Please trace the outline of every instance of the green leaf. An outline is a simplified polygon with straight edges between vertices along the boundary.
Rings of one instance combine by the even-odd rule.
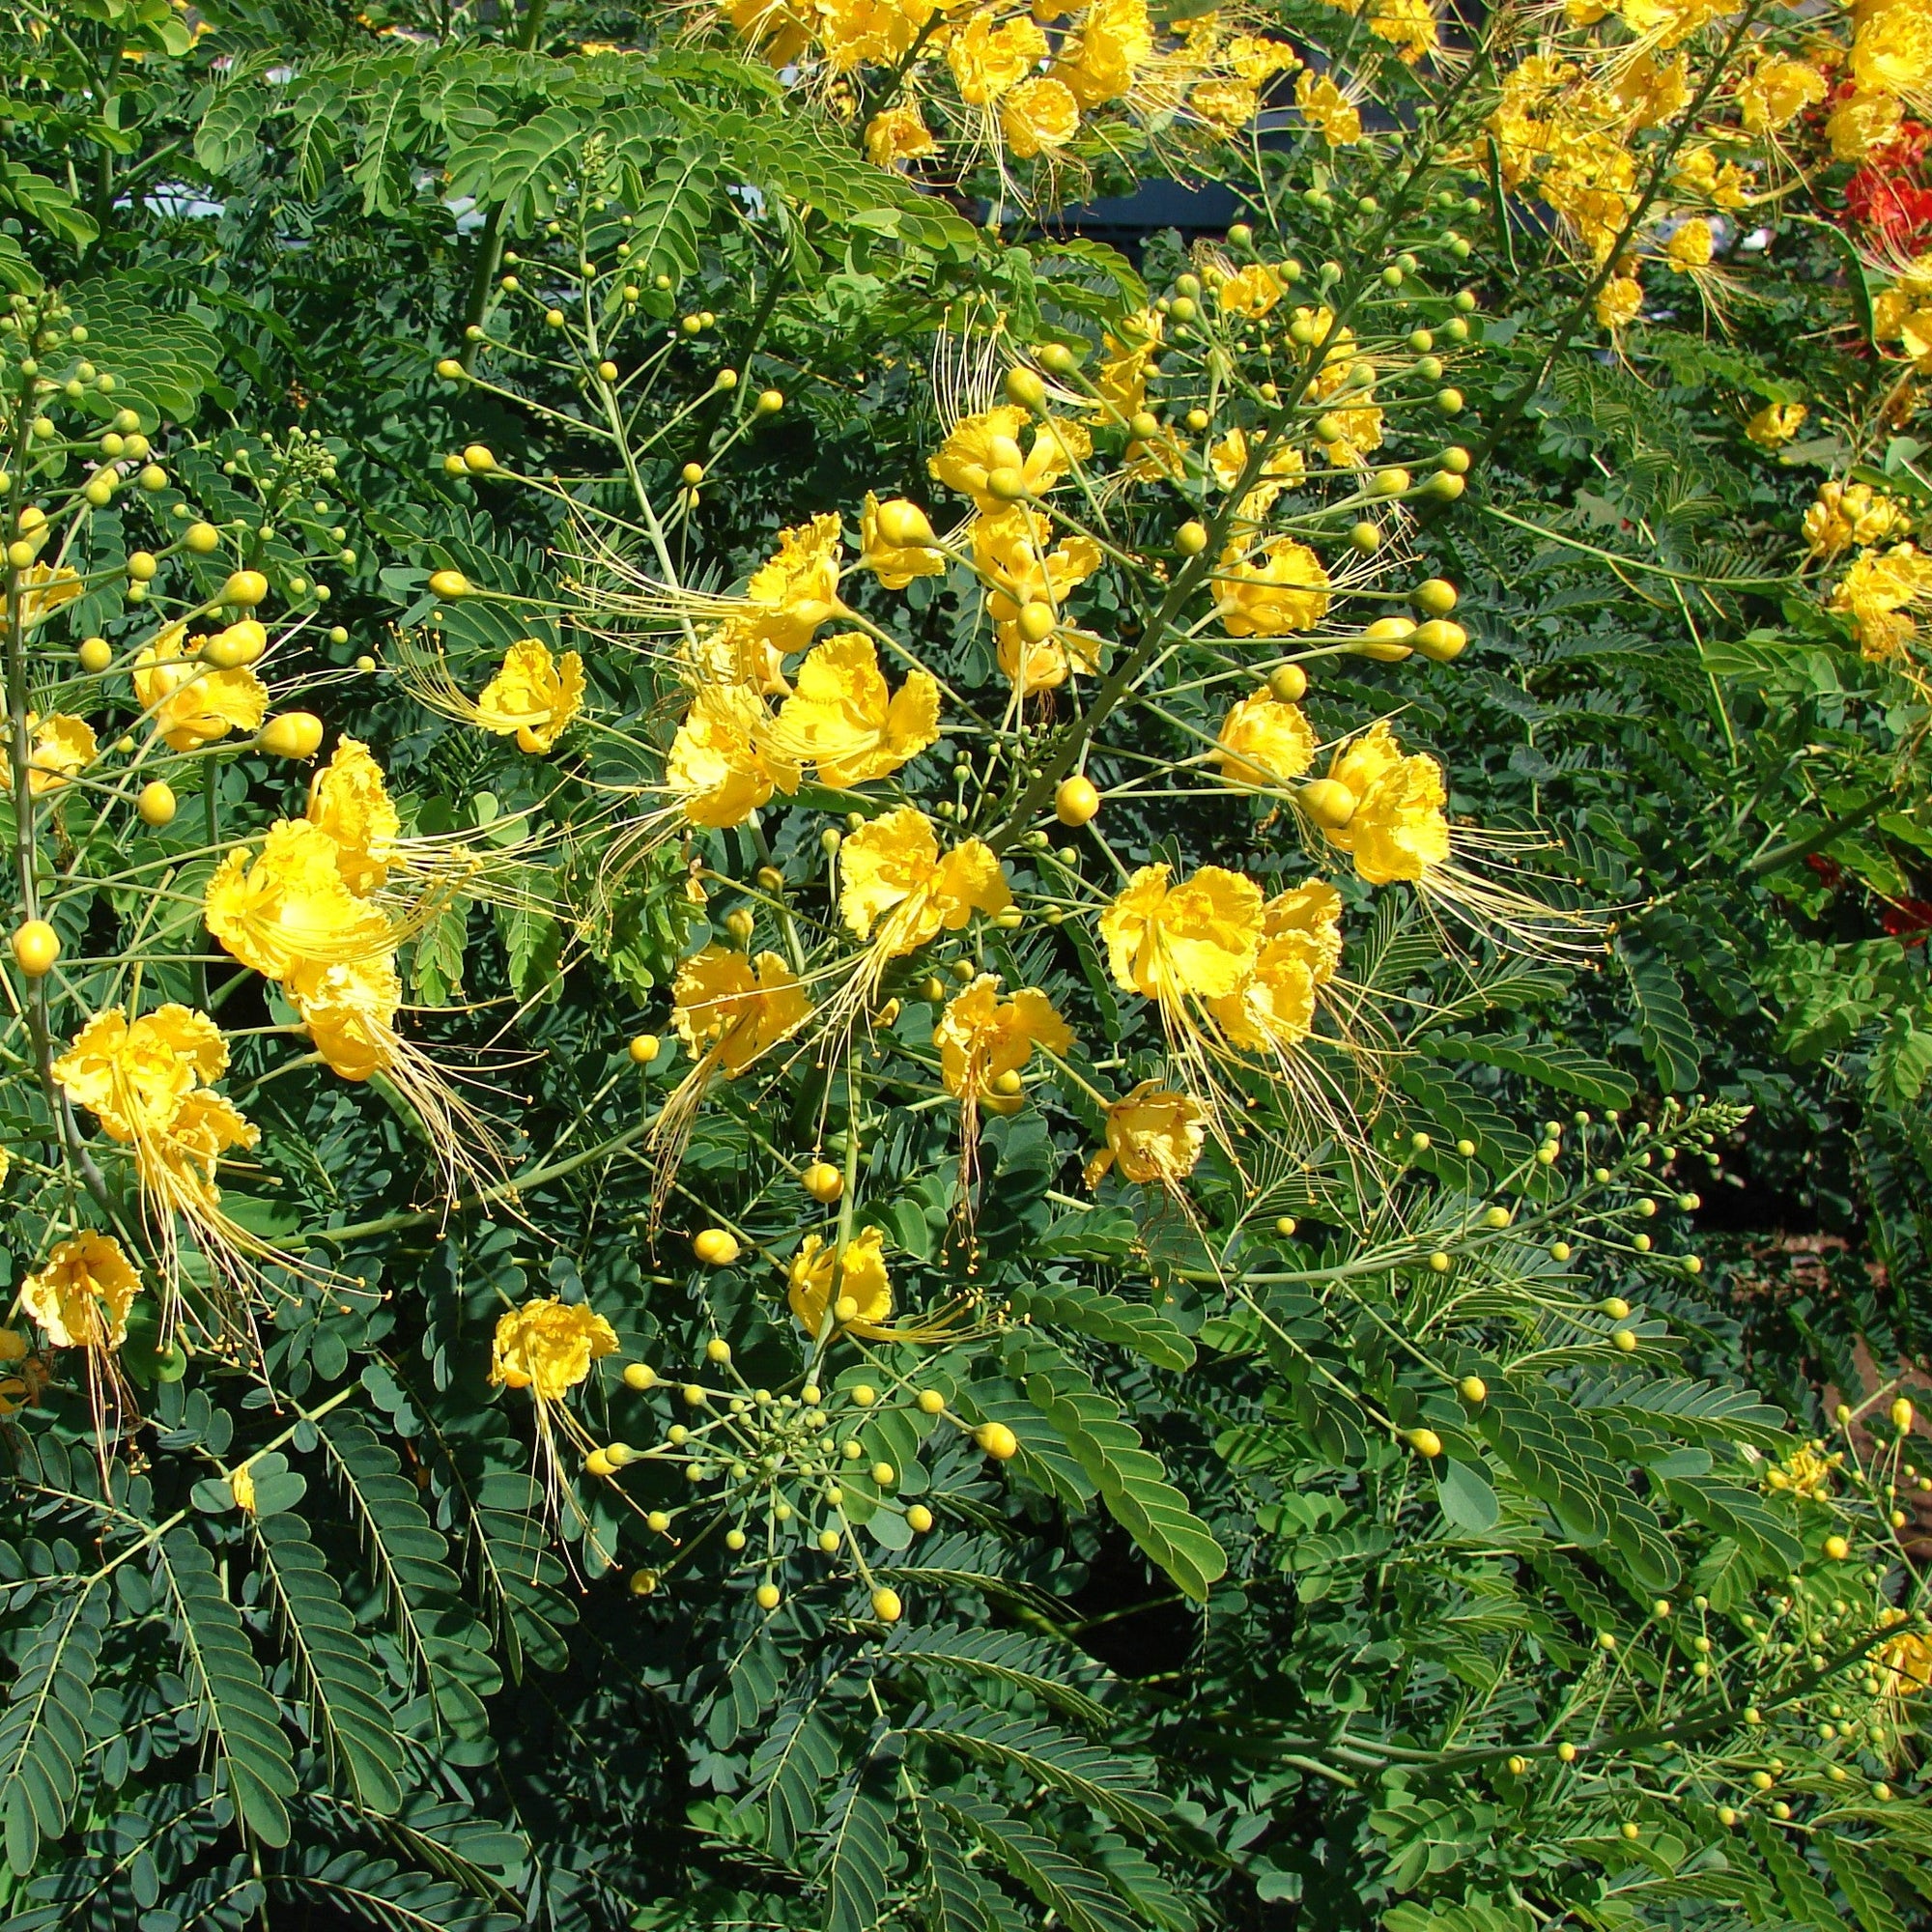
[[[1882,1883],[1862,1857],[1861,1846],[1837,1833],[1820,1830],[1813,1838],[1850,1904],[1862,1932],[1905,1932],[1904,1925]]]
[[[1165,1833],[1170,1828],[1170,1806],[1153,1786],[1151,1770],[1055,1728],[990,1710],[945,1706],[905,1728],[904,1734],[955,1751],[983,1765],[1016,1770],[1035,1782],[1091,1805],[1122,1824],[1149,1833]]]
[[[1423,1045],[1435,1058],[1470,1061],[1494,1065],[1604,1108],[1628,1108],[1636,1093],[1634,1084],[1607,1063],[1577,1048],[1514,1037],[1501,1038],[1455,1033],[1434,1033],[1424,1036]]]
[[[1477,1536],[1489,1533],[1500,1520],[1500,1506],[1494,1491],[1482,1470],[1475,1464],[1444,1456],[1431,1464],[1435,1475],[1437,1502],[1445,1518],[1458,1527]]]
[[[1014,1631],[959,1628],[944,1624],[914,1631],[903,1625],[885,1654],[893,1667],[924,1666],[980,1676],[1021,1689],[1087,1724],[1097,1726],[1106,1722],[1107,1711],[1063,1673],[1078,1657],[1065,1647]]]
[[[1696,1087],[1701,1063],[1701,1051],[1676,974],[1660,954],[1644,946],[1619,940],[1616,951],[1627,974],[1640,1045],[1667,1092],[1684,1093]]]
[[[975,1841],[1070,1932],[1144,1932],[1140,1922],[1126,1912],[1104,1881],[1039,1833],[1034,1825],[988,1799],[961,1792],[935,1795],[930,1806]]]
[[[873,1932],[885,1914],[894,1875],[903,1863],[903,1853],[892,1834],[894,1808],[860,1777],[855,1776],[836,1799],[817,1873],[827,1891],[825,1932]]]
[[[1162,1368],[1183,1372],[1197,1360],[1193,1341],[1169,1319],[1149,1305],[1071,1284],[1048,1283],[1016,1290],[1009,1300],[1012,1313],[1049,1327],[1064,1328],[1125,1348]]]
[[[86,1754],[94,1715],[92,1684],[107,1616],[105,1603],[84,1586],[56,1597],[46,1618],[20,1656],[4,1713],[0,1713],[0,1824],[4,1826],[9,1865],[23,1878],[36,1868],[41,1839],[62,1836],[77,1793],[78,1770]]]
[[[1142,1550],[1187,1595],[1205,1602],[1209,1586],[1226,1572],[1227,1558],[1206,1524],[1195,1517],[1182,1494],[1168,1482],[1159,1461],[1143,1447],[1140,1433],[1122,1419],[1121,1407],[1070,1363],[1028,1375],[1027,1397],[1054,1428],[1098,1491],[1103,1503]]]
[[[380,1667],[358,1632],[320,1551],[307,1539],[307,1526],[299,1517],[285,1513],[252,1520],[262,1573],[277,1605],[286,1651],[303,1687],[320,1741],[340,1769],[357,1804],[380,1815],[391,1814],[401,1805],[404,1757]]]
[[[154,1546],[156,1565],[170,1604],[182,1673],[186,1682],[204,1737],[212,1747],[225,1787],[247,1832],[270,1846],[287,1845],[292,1832],[286,1802],[297,1790],[291,1747],[236,1609],[223,1596],[211,1555],[187,1529],[175,1529]]]

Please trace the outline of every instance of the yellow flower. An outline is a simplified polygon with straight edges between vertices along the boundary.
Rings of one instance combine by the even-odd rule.
[[[194,657],[184,656],[182,625],[171,625],[138,654],[132,674],[136,696],[144,710],[153,714],[156,728],[171,750],[185,752],[225,737],[231,730],[256,730],[266,714],[270,694],[259,676],[251,668],[211,669]]]
[[[1061,1056],[1071,1050],[1074,1037],[1045,994],[1036,989],[1021,989],[1008,1003],[998,1000],[996,977],[981,974],[949,1003],[932,1034],[940,1054],[942,1084],[951,1094],[994,1112],[1011,1112],[1020,1105],[1021,1095],[995,1094],[992,1084],[1004,1075],[1023,1070],[1037,1042]]]
[[[1643,287],[1634,276],[1617,274],[1606,281],[1596,298],[1595,309],[1598,324],[1615,334],[1640,316],[1643,300]]]
[[[245,1514],[253,1515],[257,1506],[256,1484],[251,1470],[245,1463],[231,1470],[228,1480],[232,1498],[236,1507]]]
[[[984,842],[971,838],[941,857],[932,823],[919,810],[905,806],[873,819],[845,840],[840,853],[840,913],[855,935],[865,941],[879,927],[875,944],[887,957],[909,953],[944,929],[962,929],[974,911],[994,915],[1011,904],[1010,891],[999,860]]]
[[[297,965],[284,982],[285,990],[299,1011],[315,1046],[332,1071],[345,1080],[357,1083],[395,1066],[401,1042],[393,1025],[404,993],[392,954],[355,962],[307,962]]]
[[[98,748],[96,732],[85,720],[59,712],[41,719],[29,711],[26,722],[30,736],[28,787],[30,794],[37,797],[61,789],[93,760]],[[13,773],[11,757],[0,757],[0,790],[12,790]]]
[[[33,628],[54,611],[82,595],[83,582],[73,570],[36,562],[18,574],[17,603],[22,628]]]
[[[740,952],[712,944],[681,962],[674,983],[672,1024],[688,1048],[734,1074],[795,1030],[811,1011],[810,999],[784,960],[774,952],[759,953],[754,961]]]
[[[745,593],[772,642],[784,654],[805,648],[818,625],[844,610],[838,597],[842,543],[839,520],[830,513],[814,516],[809,524],[781,529],[778,552],[752,576]]]
[[[863,64],[892,65],[909,54],[935,10],[935,0],[818,0],[815,10],[821,42],[832,71],[843,73]]]
[[[1628,111],[1630,130],[1636,131],[1656,127],[1672,118],[1688,103],[1692,92],[1688,61],[1682,53],[1669,63],[1661,63],[1649,54],[1640,54],[1625,68],[1612,86],[1616,98]]]
[[[903,530],[908,526],[931,534],[923,513],[907,499],[895,498],[882,506],[874,494],[867,492],[862,514],[861,564],[875,573],[884,588],[902,589],[916,577],[943,575],[948,565],[945,556],[932,546],[919,541],[903,542],[889,538],[881,528],[881,510],[889,526]]]
[[[1411,67],[1439,48],[1437,21],[1428,0],[1373,0],[1369,19],[1370,33],[1396,45],[1401,61]]]
[[[1854,545],[1869,546],[1882,542],[1909,525],[1909,518],[1901,505],[1863,483],[1848,484],[1833,480],[1822,485],[1817,498],[1805,512],[1803,527],[1811,554],[1828,558]]]
[[[213,1185],[219,1156],[234,1147],[254,1147],[260,1132],[226,1097],[206,1090],[226,1071],[229,1051],[217,1026],[207,1014],[169,1003],[128,1024],[121,1008],[108,1009],[91,1018],[51,1069],[70,1098],[93,1112],[109,1138],[134,1147],[140,1184],[158,1193],[169,1207],[209,1208],[220,1197]]]
[[[1218,78],[1200,81],[1188,93],[1188,106],[1208,126],[1225,134],[1234,134],[1250,125],[1260,108],[1260,95],[1255,86],[1243,80]]]
[[[1266,265],[1257,262],[1228,275],[1215,292],[1216,300],[1223,313],[1258,319],[1266,315],[1283,297],[1284,286],[1274,270]]]
[[[618,1338],[607,1320],[590,1308],[551,1297],[533,1299],[500,1317],[495,1331],[490,1381],[497,1386],[527,1387],[538,1402],[555,1402],[587,1378],[592,1362],[615,1351]]]
[[[1758,410],[1746,423],[1746,434],[1748,440],[1767,449],[1776,449],[1795,438],[1808,414],[1807,407],[1801,403],[1780,404],[1771,403]]]
[[[1019,158],[1031,158],[1048,150],[1065,146],[1078,130],[1081,110],[1071,91],[1063,81],[1049,77],[1037,77],[1020,83],[999,100],[1001,128],[1010,152]]]
[[[0,1421],[10,1420],[23,1408],[37,1401],[46,1382],[44,1366],[33,1350],[27,1336],[17,1329],[0,1326]]]
[[[90,1229],[57,1244],[43,1267],[27,1277],[21,1287],[20,1306],[41,1325],[52,1347],[116,1350],[126,1339],[128,1314],[141,1286],[138,1273],[114,1236]]]
[[[1829,598],[1827,609],[1849,619],[1867,660],[1877,662],[1902,651],[1918,632],[1906,610],[1932,597],[1932,556],[1923,555],[1911,543],[1902,543],[1884,553],[1873,551],[1860,556]]]
[[[892,1289],[883,1258],[881,1230],[867,1226],[855,1236],[840,1256],[816,1234],[808,1235],[788,1269],[788,1301],[794,1315],[808,1333],[815,1337],[823,1325],[836,1269],[838,1276],[838,1302],[852,1301],[855,1311],[839,1324],[850,1332],[864,1338],[881,1338],[892,1312]]]
[[[1356,873],[1371,884],[1419,880],[1430,867],[1447,862],[1450,850],[1449,832],[1443,810],[1447,798],[1440,765],[1432,756],[1403,753],[1386,720],[1378,720],[1370,729],[1336,753],[1327,777],[1345,787],[1357,803],[1346,826],[1323,828],[1329,842],[1353,857]]]
[[[1634,33],[1654,40],[1666,48],[1679,44],[1712,21],[1731,12],[1731,0],[1616,0],[1615,10]]]
[[[1881,0],[1875,5],[1868,2],[1857,10],[1851,63],[1854,83],[1860,92],[1908,98],[1922,97],[1932,85],[1932,19],[1920,0]]]
[[[1008,501],[991,494],[988,480],[998,469],[1014,471],[1029,494],[1044,494],[1091,453],[1091,440],[1078,424],[1048,419],[1037,425],[1030,449],[1023,456],[1017,439],[1029,413],[1015,405],[1002,405],[986,412],[962,418],[928,463],[928,473],[936,480],[973,498],[978,508],[991,517],[1008,513]]]
[[[1153,54],[1153,30],[1146,0],[1094,0],[1087,9],[1077,37],[1062,47],[1053,67],[1053,76],[1066,85],[1081,107],[1091,109],[1129,94],[1139,71]]]
[[[1223,554],[1212,589],[1225,629],[1232,637],[1274,637],[1313,628],[1321,622],[1328,608],[1330,581],[1319,557],[1310,548],[1287,536],[1278,536],[1262,545],[1260,563],[1246,559],[1238,547],[1231,546]]]
[[[1308,126],[1321,133],[1330,149],[1353,145],[1362,138],[1362,124],[1359,111],[1327,75],[1304,70],[1296,83],[1295,102]]]
[[[1837,1454],[1828,1456],[1809,1446],[1801,1445],[1779,1463],[1767,1470],[1765,1480],[1768,1487],[1775,1491],[1790,1493],[1803,1500],[1819,1501],[1831,1496],[1833,1476],[1844,1459]]]
[[[1098,641],[1085,634],[1060,626],[1039,640],[1026,639],[1015,619],[996,623],[996,656],[1003,672],[1015,683],[1023,696],[1061,686],[1074,669],[1090,675],[1098,668]]]
[[[999,23],[992,8],[981,8],[949,40],[947,58],[963,100],[974,105],[988,105],[1021,83],[1047,52],[1047,37],[1032,19],[1023,15]]]
[[[1316,737],[1303,712],[1297,703],[1277,701],[1264,686],[1235,703],[1220,726],[1214,758],[1228,782],[1252,787],[1283,784],[1308,771],[1314,760]]]
[[[340,740],[328,765],[317,774],[312,785],[306,817],[331,840],[342,878],[352,893],[362,897],[384,886],[401,831],[401,819],[386,788],[384,771],[366,745],[347,735]]]
[[[974,562],[989,588],[988,610],[998,623],[1016,621],[1024,606],[1042,602],[1057,611],[1073,590],[1100,570],[1103,555],[1093,539],[1077,534],[1065,535],[1050,550],[1046,549],[1052,526],[1044,514],[1021,505],[1012,505],[977,519],[972,531]]]
[[[1835,160],[1859,160],[1895,141],[1902,129],[1904,117],[1900,101],[1888,94],[1857,93],[1838,103],[1827,119],[1825,130]]]
[[[1105,420],[1110,413],[1123,422],[1144,407],[1150,366],[1163,340],[1164,321],[1158,312],[1147,307],[1124,316],[1114,332],[1103,332],[1101,359],[1094,375],[1094,387],[1102,408],[1095,419]]]
[[[1828,91],[1825,79],[1814,68],[1795,60],[1776,58],[1761,63],[1737,92],[1742,124],[1749,133],[1773,131],[1785,126],[1807,106],[1823,100]]]
[[[1233,489],[1243,473],[1253,446],[1245,431],[1236,424],[1208,452],[1208,469],[1222,489]],[[1305,462],[1300,450],[1272,438],[1260,473],[1263,478],[1295,478],[1304,473]]]
[[[783,0],[730,0],[723,11],[740,36],[774,67],[781,70],[794,65],[809,48],[812,39],[810,26]]]
[[[1189,881],[1170,889],[1168,865],[1142,867],[1100,916],[1099,932],[1108,949],[1111,973],[1120,985],[1175,1008],[1190,997],[1208,1001],[1233,995],[1251,972],[1259,944],[1262,907],[1261,891],[1251,880],[1220,867],[1203,867]]]
[[[767,737],[778,756],[798,764],[814,763],[822,783],[842,790],[894,773],[935,741],[939,731],[939,696],[936,682],[925,671],[912,671],[894,695],[879,668],[876,646],[866,634],[855,632],[837,635],[810,649],[797,672],[795,694],[783,702]]]
[[[916,106],[904,103],[882,110],[868,121],[864,137],[867,156],[873,163],[885,167],[938,153],[939,144],[925,125]]]
[[[1303,64],[1286,43],[1264,38],[1237,35],[1229,41],[1222,53],[1227,65],[1242,80],[1258,85],[1279,72],[1292,72]]]
[[[231,851],[210,879],[204,895],[204,917],[212,934],[242,964],[270,979],[286,980],[297,965],[315,962],[342,963],[378,958],[392,952],[396,939],[388,920],[372,904],[356,898],[344,880],[337,844],[320,825],[300,820],[271,825],[260,855],[252,857],[246,847]]]
[[[1713,257],[1713,232],[1709,222],[1700,217],[1693,217],[1680,222],[1665,244],[1664,255],[1673,272],[1687,272],[1691,270],[1708,266]]]
[[[167,1004],[128,1024],[123,1008],[106,1009],[89,1020],[51,1070],[71,1099],[92,1111],[112,1139],[126,1143],[143,1134],[164,1131],[193,1089],[219,1079],[228,1067],[228,1049],[217,1025],[208,1015],[177,1004]]]
[[[1885,1690],[1888,1694],[1900,1698],[1918,1694],[1932,1688],[1932,1633],[1906,1630],[1878,1646],[1875,1653],[1876,1659],[1886,1673]],[[1887,1615],[1888,1624],[1901,1619],[1902,1615],[1894,1607]]]
[[[744,685],[707,685],[700,688],[690,711],[675,735],[667,762],[666,782],[691,825],[719,829],[739,825],[777,789],[790,795],[800,782],[797,766],[772,751],[766,736],[770,723],[759,696]]]
[[[1289,1049],[1307,1037],[1313,1027],[1319,990],[1332,979],[1341,958],[1340,894],[1318,879],[1277,896],[1263,909],[1263,937],[1251,974],[1234,995],[1208,1003],[1210,1012],[1231,1043],[1259,1052]]]
[[[1084,1179],[1092,1187],[1118,1162],[1122,1177],[1135,1184],[1176,1186],[1195,1169],[1206,1139],[1207,1110],[1191,1095],[1162,1087],[1157,1080],[1144,1081],[1108,1108],[1105,1121],[1106,1147],[1088,1163]]]
[[[543,641],[526,639],[512,644],[500,668],[480,693],[475,704],[476,724],[497,736],[515,735],[520,749],[533,754],[548,753],[581,709],[585,690],[581,655],[571,650],[557,660]]]

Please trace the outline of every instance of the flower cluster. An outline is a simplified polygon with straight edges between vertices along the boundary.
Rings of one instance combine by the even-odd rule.
[[[1130,128],[1210,140],[1236,137],[1254,122],[1270,83],[1304,67],[1295,52],[1228,9],[1158,22],[1145,0],[1091,0],[1032,7],[958,4],[956,0],[837,0],[808,7],[791,0],[727,0],[704,9],[772,66],[810,75],[842,116],[867,109],[862,131],[865,151],[880,166],[969,166],[985,154],[1010,185],[1010,162],[1063,163]],[[1385,40],[1403,39],[1405,60],[1435,48],[1435,20],[1425,0],[1413,0],[1399,27],[1393,6],[1377,6],[1375,31]]]

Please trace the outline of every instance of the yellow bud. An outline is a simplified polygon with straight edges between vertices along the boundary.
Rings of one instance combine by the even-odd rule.
[[[1472,1405],[1479,1405],[1485,1401],[1488,1393],[1486,1382],[1480,1378],[1472,1375],[1464,1378],[1458,1383],[1458,1392],[1464,1401]]]
[[[1072,827],[1084,825],[1092,821],[1100,809],[1100,797],[1095,786],[1085,776],[1073,775],[1062,781],[1055,793],[1055,814],[1061,823]]]
[[[646,1065],[655,1061],[659,1054],[662,1042],[658,1036],[651,1034],[640,1034],[630,1040],[628,1047],[629,1056],[633,1062],[640,1065]]]
[[[1889,1406],[1889,1416],[1893,1428],[1901,1434],[1909,1433],[1914,1426],[1915,1414],[1913,1404],[1907,1398],[1899,1397]]]
[[[281,714],[269,720],[262,728],[257,740],[259,747],[273,755],[299,760],[312,758],[319,750],[324,734],[324,725],[320,719],[311,713],[297,711]]]
[[[1299,702],[1305,696],[1308,689],[1308,679],[1305,671],[1299,665],[1278,665],[1268,673],[1267,682],[1269,692],[1276,701],[1286,703]]]
[[[829,1205],[838,1201],[844,1191],[843,1174],[833,1164],[821,1160],[810,1163],[801,1177],[802,1185],[810,1197],[822,1205]]]
[[[975,1441],[983,1452],[997,1460],[1009,1460],[1017,1453],[1019,1446],[1017,1437],[1009,1427],[997,1421],[980,1425],[973,1433]]]
[[[934,533],[925,512],[918,505],[905,498],[895,498],[879,504],[875,519],[878,530],[887,543],[901,548],[930,545],[934,540]]]
[[[112,649],[102,638],[92,637],[83,641],[78,648],[77,657],[82,669],[92,674],[98,674],[107,669],[112,661]]]
[[[1418,1428],[1406,1432],[1406,1439],[1411,1448],[1426,1459],[1433,1460],[1442,1455],[1443,1445],[1435,1432],[1427,1428]]]
[[[442,569],[430,574],[428,587],[434,596],[451,601],[474,594],[474,587],[462,572],[452,569]]]
[[[1176,547],[1182,554],[1190,556],[1198,554],[1208,546],[1208,532],[1206,526],[1197,520],[1189,520],[1181,525],[1176,532],[1175,541]]]
[[[143,786],[136,800],[136,811],[144,822],[153,827],[164,826],[174,818],[178,810],[176,795],[168,784],[160,781],[154,781]]]
[[[623,1369],[623,1380],[628,1387],[639,1392],[646,1391],[655,1386],[659,1378],[654,1369],[648,1365],[640,1362],[633,1362]]]
[[[1415,628],[1410,639],[1415,649],[1434,662],[1449,663],[1461,654],[1468,642],[1467,633],[1461,625],[1442,619],[1431,619]]]
[[[878,1587],[871,1593],[871,1605],[874,1616],[883,1623],[893,1623],[898,1621],[902,1614],[902,1603],[897,1593],[888,1587]]]
[[[262,573],[254,570],[242,570],[234,573],[228,578],[216,601],[229,606],[251,607],[262,602],[269,592],[268,581]]]
[[[199,554],[206,554],[213,552],[219,545],[219,533],[214,526],[205,521],[197,521],[190,524],[184,533],[184,542],[189,551]]]
[[[53,926],[44,920],[35,919],[23,923],[12,935],[12,952],[22,973],[30,979],[43,979],[51,971],[61,953],[61,941]]]
[[[463,449],[462,456],[466,469],[474,474],[489,473],[498,467],[493,453],[488,447],[479,443],[473,443]]]
[[[924,1533],[932,1527],[934,1520],[931,1511],[924,1506],[916,1504],[906,1510],[906,1520],[910,1528],[918,1533]]]
[[[717,1228],[708,1228],[699,1232],[693,1239],[693,1250],[699,1262],[712,1266],[726,1266],[735,1262],[741,1253],[741,1246],[736,1237],[727,1231]]]
[[[1296,803],[1318,826],[1326,831],[1340,830],[1350,824],[1358,804],[1357,796],[1348,786],[1334,780],[1317,780],[1301,787],[1296,795]]]
[[[1032,602],[1022,606],[1016,622],[1022,638],[1030,642],[1038,643],[1051,635],[1057,622],[1056,615],[1051,606],[1043,602]]]
[[[760,1608],[768,1612],[776,1609],[781,1602],[781,1592],[775,1584],[767,1582],[758,1586],[754,1593],[755,1602]]]

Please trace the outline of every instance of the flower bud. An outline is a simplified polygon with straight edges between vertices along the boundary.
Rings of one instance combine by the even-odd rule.
[[[1355,795],[1348,786],[1334,780],[1319,780],[1302,786],[1296,795],[1296,801],[1304,812],[1321,829],[1331,832],[1346,827],[1352,817],[1358,802]]]
[[[272,755],[300,760],[312,758],[319,750],[324,734],[323,722],[313,714],[298,710],[272,717],[262,728],[257,740],[258,746]]]

